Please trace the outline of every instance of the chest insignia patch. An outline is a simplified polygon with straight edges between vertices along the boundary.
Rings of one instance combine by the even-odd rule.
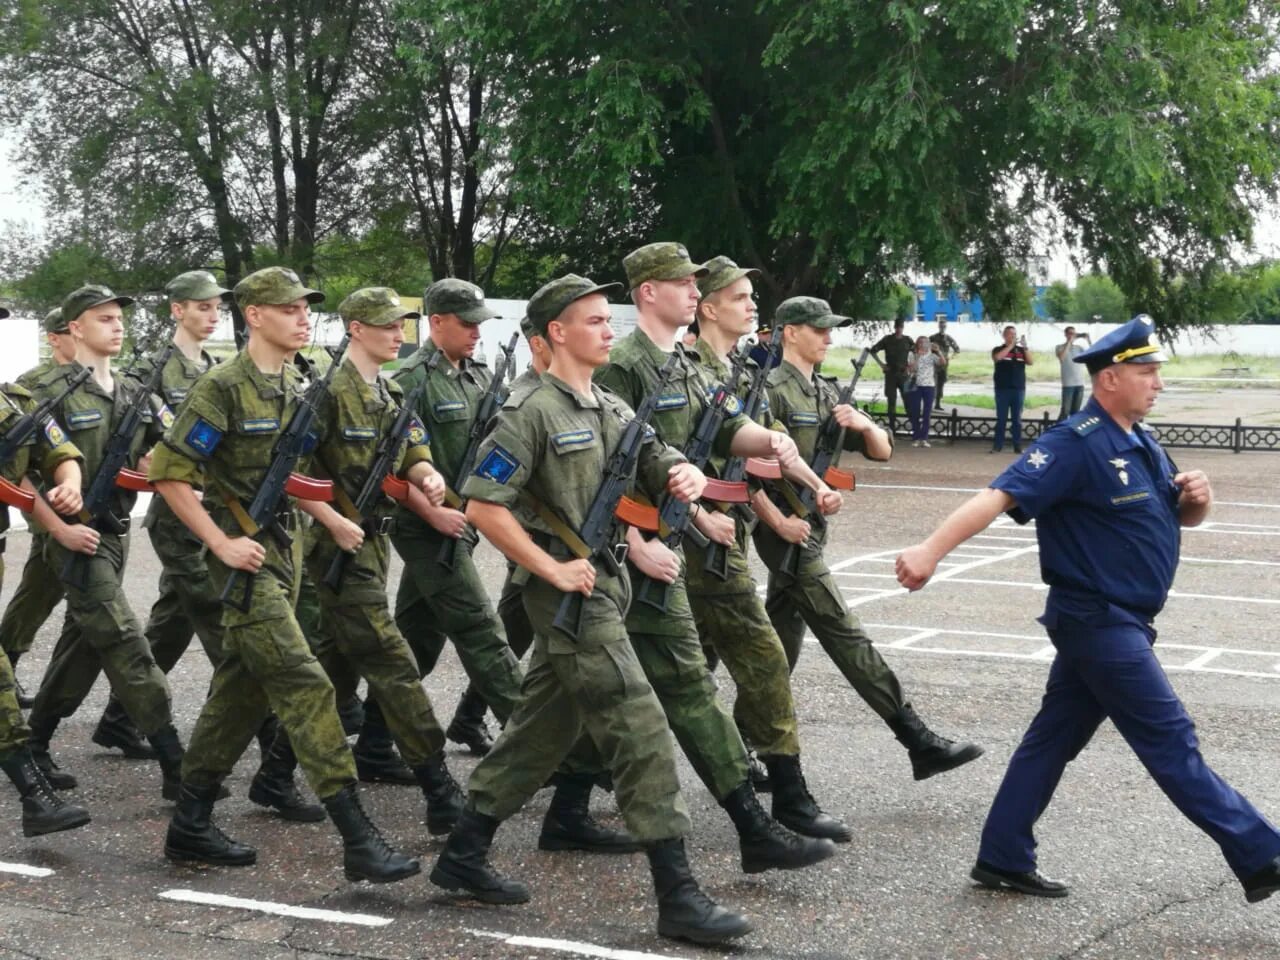
[[[342,431],[343,437],[349,440],[363,440],[374,439],[378,436],[375,428],[371,426],[345,426]]]
[[[1110,459],[1109,463],[1116,468],[1118,477],[1123,485],[1127,486],[1129,482],[1129,476],[1126,469],[1128,461],[1122,458]]]
[[[589,445],[594,441],[594,431],[590,429],[571,431],[552,435],[551,439],[556,449],[561,451]]]
[[[788,417],[788,425],[795,426],[816,426],[820,422],[817,413],[801,412],[793,412]]]
[[[239,421],[239,428],[242,433],[263,433],[274,432],[279,429],[280,423],[278,419],[272,418],[262,418],[258,419],[250,419]]]
[[[487,454],[476,470],[476,475],[489,479],[500,484],[506,484],[520,466],[519,461],[501,446],[496,446]]]
[[[677,409],[684,407],[688,405],[688,397],[683,393],[677,394],[667,394],[659,397],[656,402],[655,409],[661,411]]]
[[[96,423],[102,420],[102,411],[95,409],[70,412],[67,417],[67,424],[72,429],[76,429]]]
[[[1034,449],[1029,454],[1027,458],[1027,463],[1037,471],[1044,467],[1050,461],[1050,455],[1045,451],[1041,449]]]
[[[464,409],[468,406],[465,401],[457,400],[455,401],[443,401],[435,404],[433,409],[436,414],[448,413]]]
[[[167,392],[167,397],[170,403],[176,405],[181,403],[186,397],[189,391],[185,388],[170,388]]]
[[[203,419],[197,419],[184,440],[187,446],[196,451],[207,456],[212,454],[222,438],[222,432]]]

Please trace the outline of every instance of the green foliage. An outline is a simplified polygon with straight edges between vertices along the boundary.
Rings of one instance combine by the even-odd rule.
[[[1072,289],[1064,281],[1054,281],[1045,291],[1042,298],[1045,310],[1051,320],[1058,322],[1066,322],[1071,311],[1073,302]]]
[[[1007,267],[973,284],[982,300],[987,318],[992,322],[1005,323],[1015,323],[1031,320],[1033,313],[1032,301],[1034,289],[1021,270],[1013,267]]]
[[[1095,321],[1105,323],[1121,323],[1131,317],[1124,294],[1110,277],[1100,274],[1091,274],[1080,277],[1073,292],[1068,320],[1076,324],[1086,324]]]

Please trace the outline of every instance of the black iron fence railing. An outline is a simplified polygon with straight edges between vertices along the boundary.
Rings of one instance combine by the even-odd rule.
[[[1233,424],[1204,424],[1150,423],[1156,437],[1162,445],[1170,447],[1230,450],[1234,452],[1270,451],[1280,453],[1280,426],[1247,425],[1237,418]],[[995,436],[996,417],[960,416],[954,408],[950,413],[934,414],[930,424],[930,439],[946,441],[977,440],[992,442]],[[1024,417],[1022,421],[1022,439],[1024,443],[1034,440],[1057,423],[1056,419],[1046,410],[1040,418]],[[910,420],[904,414],[897,417],[896,436],[910,438]],[[873,419],[883,427],[888,427],[887,414],[873,414]]]

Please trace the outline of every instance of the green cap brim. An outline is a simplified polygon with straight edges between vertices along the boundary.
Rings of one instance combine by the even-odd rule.
[[[478,325],[487,320],[495,318],[500,315],[485,305],[478,305],[478,306],[459,311],[455,311],[455,315],[465,323],[473,325]]]

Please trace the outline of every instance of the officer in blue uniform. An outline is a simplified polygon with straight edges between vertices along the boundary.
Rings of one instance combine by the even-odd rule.
[[[1154,619],[1164,605],[1178,562],[1181,527],[1202,523],[1212,505],[1212,490],[1202,470],[1180,472],[1141,423],[1163,387],[1159,371],[1163,359],[1150,318],[1140,315],[1074,358],[1091,373],[1093,396],[1086,408],[1049,431],[985,489],[952,514],[928,539],[904,551],[896,561],[898,580],[912,591],[923,587],[944,555],[1006,511],[1020,524],[1035,519],[1042,575],[1050,590],[1041,620],[1056,650],[1042,706],[1012,758],[983,830],[978,860],[970,875],[982,886],[1047,897],[1066,896],[1067,886],[1044,876],[1036,869],[1034,824],[1045,809],[1067,764],[1084,748],[1103,719],[1110,719],[1164,792],[1183,814],[1215,840],[1253,903],[1280,891],[1280,833],[1239,793],[1212,771],[1201,756],[1194,726],[1154,655]]]

